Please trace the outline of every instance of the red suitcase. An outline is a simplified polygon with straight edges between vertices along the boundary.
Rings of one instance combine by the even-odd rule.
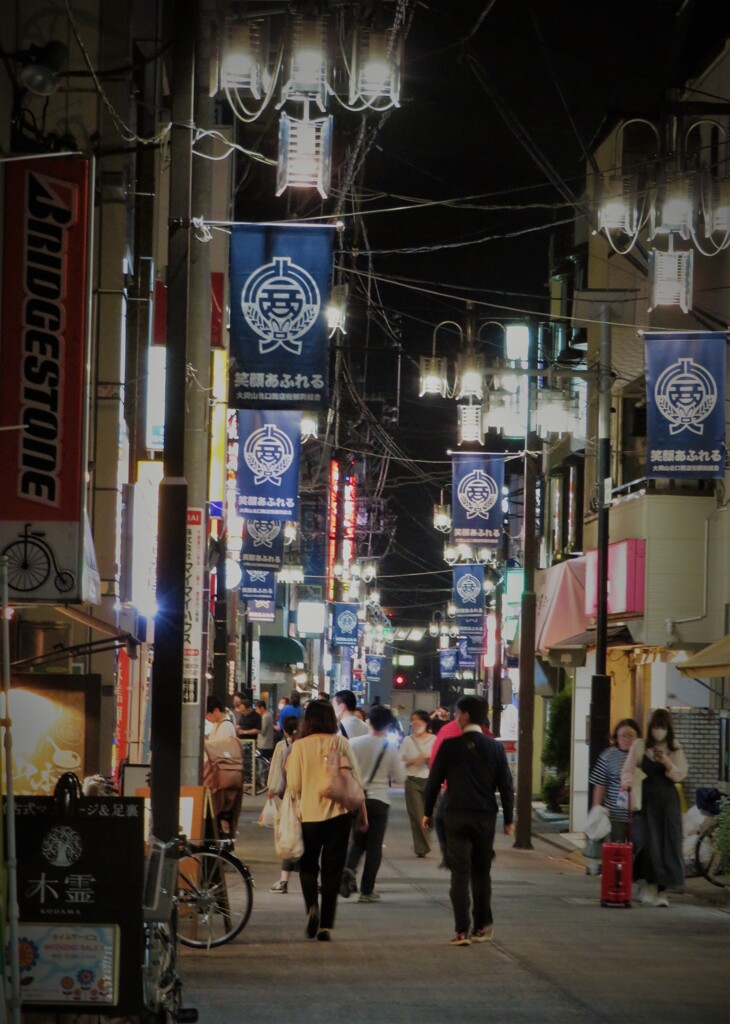
[[[615,907],[630,907],[632,892],[632,873],[633,847],[631,843],[604,843],[602,849],[601,905]]]

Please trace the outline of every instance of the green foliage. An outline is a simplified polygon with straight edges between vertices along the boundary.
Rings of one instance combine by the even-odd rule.
[[[542,785],[542,797],[548,811],[556,813],[560,811],[560,805],[567,802],[569,798],[567,784],[568,782],[567,777],[562,775],[558,776],[549,773],[545,778]]]
[[[551,699],[549,707],[546,741],[542,756],[542,760],[545,765],[554,769],[557,776],[565,778],[569,775],[571,755],[572,701],[572,692],[569,686],[559,692]]]
[[[725,866],[730,865],[730,806],[725,806],[721,812],[719,818],[717,834],[717,848],[721,861]]]

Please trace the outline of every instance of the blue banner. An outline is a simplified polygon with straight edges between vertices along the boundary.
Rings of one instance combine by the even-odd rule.
[[[332,281],[332,250],[333,228],[329,226],[238,224],[232,227],[230,250],[230,344],[231,372],[229,404],[232,408],[325,408],[328,401],[329,339],[326,309],[330,300]]]
[[[484,608],[484,566],[480,564],[453,565],[453,600],[456,607],[456,615],[459,620],[464,616],[470,617],[483,614]]]
[[[278,571],[283,566],[284,540],[283,522],[267,519],[245,519],[243,527],[242,540],[241,563],[245,568]]]
[[[476,669],[476,655],[474,651],[469,648],[468,638],[464,637],[457,640],[458,658],[458,664],[459,670],[470,669]]]
[[[337,602],[333,606],[332,633],[332,646],[347,647],[356,647],[358,642],[358,604]]]
[[[464,615],[458,617],[459,636],[479,638],[480,643],[483,638],[485,630],[485,617],[483,613],[478,615]]]
[[[327,503],[324,497],[317,495],[307,495],[300,500],[300,549],[305,583],[324,587],[326,570],[327,514]]]
[[[504,480],[504,456],[485,453],[453,453],[452,458],[452,540],[456,543],[497,545],[503,532],[502,492]]]
[[[242,600],[258,600],[275,601],[276,581],[275,574],[271,571],[243,569],[240,587],[240,596]]]
[[[248,602],[247,607],[247,615],[249,622],[264,623],[274,622],[276,617],[276,608],[274,600],[257,599]]]
[[[725,477],[725,412],[726,336],[724,332],[663,334],[649,333],[645,335],[645,346],[647,389],[647,477],[654,478],[708,479]]]
[[[237,511],[245,518],[268,518],[278,520],[298,520],[298,507],[299,462],[301,445],[300,412],[251,411],[246,410],[237,412],[238,424]]]
[[[439,651],[439,661],[440,677],[444,679],[458,678],[458,652],[456,648],[450,648]]]
[[[381,684],[383,673],[383,668],[385,660],[385,656],[367,654],[365,660],[366,684],[377,687]]]

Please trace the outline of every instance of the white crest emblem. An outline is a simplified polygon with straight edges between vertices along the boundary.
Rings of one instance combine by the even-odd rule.
[[[280,487],[282,475],[291,467],[294,456],[293,446],[287,434],[273,424],[268,424],[249,435],[244,445],[243,454],[247,465],[254,475],[254,483],[258,485],[268,482]]]
[[[462,477],[459,483],[457,491],[458,500],[467,513],[467,520],[477,517],[487,519],[489,512],[495,504],[499,496],[499,491],[493,478],[480,469],[476,469]]]
[[[368,659],[366,665],[367,673],[376,676],[380,674],[380,662],[376,659]]]
[[[476,603],[477,599],[481,595],[482,589],[480,582],[477,577],[470,573],[466,573],[461,577],[456,585],[456,590],[464,604]]]
[[[658,378],[654,390],[654,395],[657,407],[661,413],[670,423],[670,434],[673,435],[686,430],[701,436],[705,430],[701,423],[712,413],[717,401],[717,388],[715,380],[705,367],[690,358],[682,358],[665,368]]]
[[[273,541],[281,534],[281,522],[274,520],[247,520],[246,525],[247,531],[252,540],[254,548],[258,547],[273,548]]]
[[[248,578],[251,583],[266,583],[268,572],[265,570],[248,570]]]
[[[261,354],[269,353],[280,346],[291,354],[300,355],[302,348],[302,337],[308,332],[318,316],[321,305],[320,293],[314,280],[309,273],[286,257],[277,257],[270,263],[260,267],[249,276],[243,287],[241,295],[241,306],[244,318],[259,339],[259,350]]]
[[[337,623],[340,631],[345,634],[352,634],[357,627],[358,621],[356,616],[351,610],[347,609],[337,617]]]
[[[456,652],[448,652],[443,655],[442,662],[443,668],[447,670],[451,670],[455,667],[456,663]]]
[[[60,825],[52,828],[46,833],[41,844],[41,852],[46,860],[56,867],[64,867],[72,865],[79,859],[83,851],[81,835],[73,827]]]

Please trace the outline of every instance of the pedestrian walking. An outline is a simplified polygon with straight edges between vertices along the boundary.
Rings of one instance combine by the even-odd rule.
[[[513,782],[502,744],[481,732],[488,706],[483,699],[475,696],[463,696],[457,703],[456,717],[463,734],[443,741],[430,770],[424,797],[424,828],[431,829],[435,803],[444,782],[448,784],[448,799],[444,814],[449,869],[451,873],[450,895],[455,919],[455,935],[450,942],[456,947],[492,940],[494,930],[491,903],[491,862],[498,809],[495,793],[499,791],[506,835],[513,835]]]
[[[329,942],[335,919],[337,898],[346,857],[351,818],[346,808],[320,794],[328,782],[327,765],[328,756],[334,747],[342,758],[346,759],[357,781],[362,785],[360,770],[348,739],[339,733],[334,710],[330,702],[316,700],[309,703],[305,709],[299,737],[293,746],[287,764],[287,790],[300,804],[304,851],[300,859],[300,879],[307,915],[306,936]],[[321,908],[318,897],[318,879],[321,872]]]
[[[406,769],[405,792],[405,801],[411,829],[414,851],[417,857],[423,858],[430,852],[431,846],[422,824],[424,813],[423,796],[428,775],[431,755],[435,740],[435,735],[427,731],[430,718],[428,711],[416,710],[411,715],[411,733],[405,737],[400,748],[400,753]]]
[[[635,785],[635,769],[639,768],[645,775],[642,784],[641,809],[634,813],[632,836],[635,850],[634,877],[638,884],[637,898],[644,905],[656,907],[669,907],[668,890],[682,891],[684,884],[684,866],[682,854],[682,826],[680,802],[676,787],[687,775],[688,767],[683,749],[675,737],[673,722],[669,711],[660,708],[653,712],[648,726],[646,743],[640,738],[634,742],[627,757],[622,774],[622,784],[628,791]]]
[[[286,788],[286,766],[293,744],[296,739],[299,725],[299,721],[296,717],[290,716],[284,720],[283,739],[275,748],[271,760],[267,782],[267,795],[269,799],[283,796]],[[270,888],[270,892],[280,894],[287,894],[289,880],[292,872],[298,870],[298,860],[285,859],[281,862],[280,879]]]
[[[405,770],[398,749],[389,744],[388,731],[394,722],[391,710],[383,705],[374,705],[370,712],[368,723],[369,735],[352,738],[351,745],[365,782],[368,828],[364,833],[353,826],[340,891],[345,898],[357,891],[356,874],[361,858],[365,857],[358,902],[367,903],[377,902],[381,897],[373,890],[382,859],[383,842],[387,826],[390,803],[388,790],[391,784],[402,785],[405,781]]]

